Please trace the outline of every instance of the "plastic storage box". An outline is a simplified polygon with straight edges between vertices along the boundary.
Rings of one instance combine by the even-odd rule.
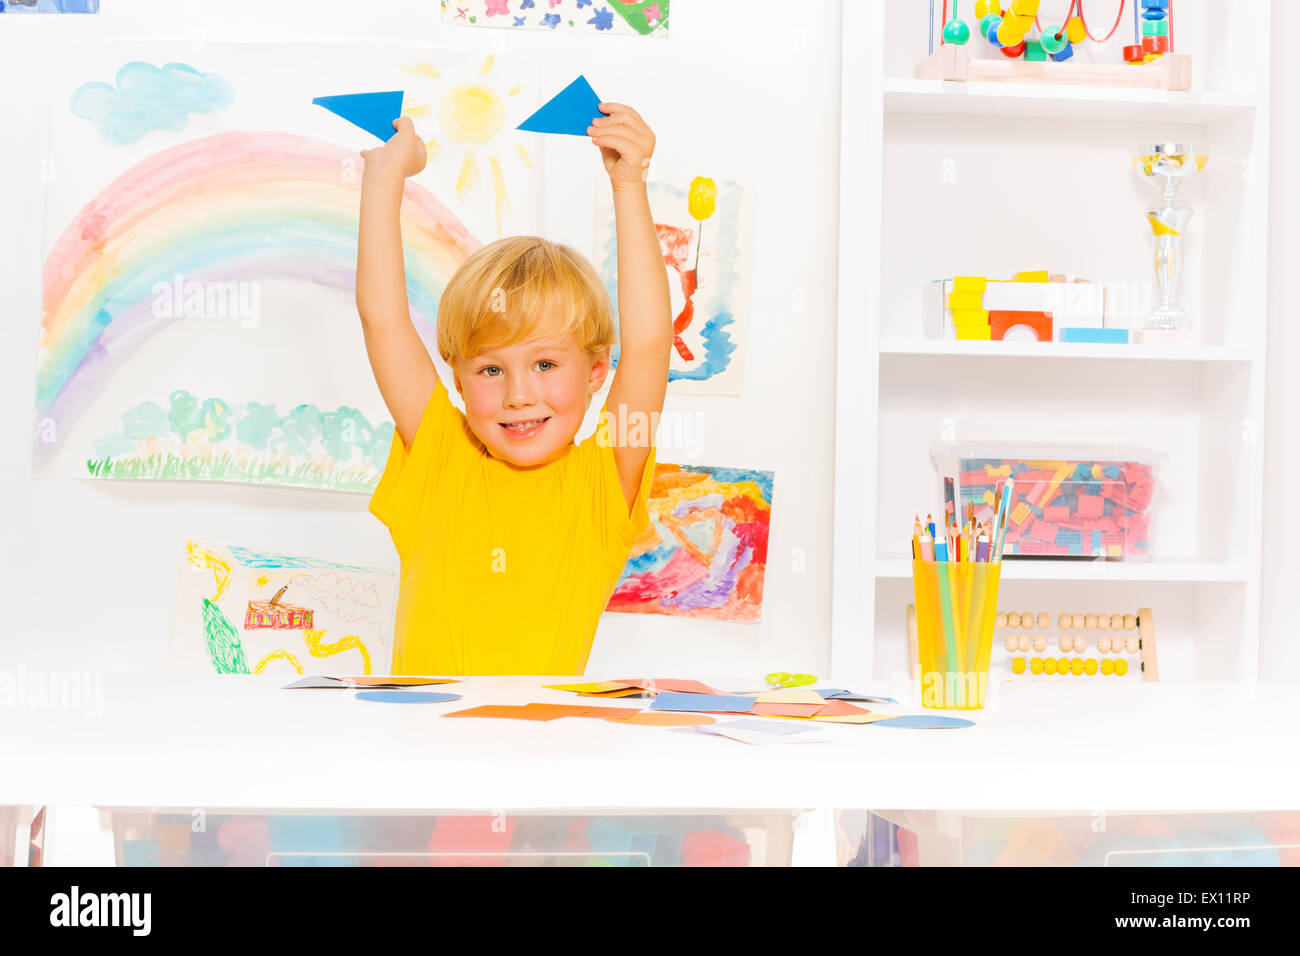
[[[843,866],[1300,866],[1300,812],[1084,813],[1016,811],[998,812],[951,811],[843,810],[836,812],[837,855]]]
[[[209,812],[198,816],[184,810],[101,808],[101,827],[114,833],[117,866],[789,866],[795,821],[801,811],[741,810],[622,812],[536,811],[507,812],[399,813],[234,810]]]
[[[938,474],[941,494],[943,477],[956,478],[958,509],[964,514],[967,501],[975,501],[977,521],[993,522],[999,486],[1009,476],[1015,480],[1014,496],[1007,524],[1002,557],[1078,557],[1146,561],[1150,552],[1151,505],[1155,491],[1158,467],[1168,456],[1162,452],[1134,447],[992,443],[935,443],[930,454]]]

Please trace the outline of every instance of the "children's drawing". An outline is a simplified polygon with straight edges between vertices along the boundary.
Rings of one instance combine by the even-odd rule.
[[[99,0],[0,0],[0,14],[14,14],[75,13],[94,14],[99,12]]]
[[[694,394],[740,395],[742,386],[742,355],[748,282],[748,204],[746,190],[737,182],[699,176],[650,179],[646,187],[669,281],[674,336],[670,362],[670,391]],[[613,207],[606,188],[598,197],[595,262],[612,300],[617,306],[617,247]]]
[[[402,212],[408,300],[418,331],[432,354],[438,298],[460,262],[500,229],[539,231],[538,192],[523,134],[497,138],[489,115],[508,130],[534,109],[530,70],[479,55],[380,47],[294,46],[292,72],[282,68],[287,49],[273,44],[210,44],[189,63],[172,62],[165,48],[107,44],[88,48],[54,94],[42,327],[39,348],[33,472],[41,476],[241,481],[359,492],[374,490],[393,430],[369,367],[354,300],[361,157],[375,138],[310,103],[325,80],[344,89],[401,88],[449,106],[420,121],[451,145],[472,140],[454,163],[437,163],[407,183]],[[481,163],[487,186],[475,186]],[[85,78],[114,76],[114,85]]]
[[[392,571],[277,554],[258,553],[238,546],[209,546],[187,539],[181,565],[169,666],[176,671],[233,674],[265,673],[353,675],[388,672],[391,665],[391,633],[395,609],[396,579]]]
[[[773,472],[657,463],[648,503],[652,523],[636,544],[606,610],[634,613],[648,613],[749,622],[759,621],[761,614],[773,486]]]
[[[647,36],[662,37],[668,34],[670,0],[542,0],[441,0],[443,21],[452,25],[513,29],[525,29],[626,36]]]

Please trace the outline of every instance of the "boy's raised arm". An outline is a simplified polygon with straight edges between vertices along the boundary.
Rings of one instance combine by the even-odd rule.
[[[356,303],[361,318],[367,352],[380,393],[408,450],[412,445],[421,417],[437,383],[437,372],[411,320],[407,297],[399,212],[406,178],[424,168],[427,154],[408,117],[395,120],[396,134],[383,146],[361,152],[365,162],[361,194],[356,291]]]
[[[630,436],[625,445],[616,437],[614,453],[622,487],[630,507],[635,498],[667,387],[672,336],[669,291],[663,258],[648,201],[645,176],[654,147],[654,135],[636,111],[620,103],[602,103],[599,108],[609,115],[595,119],[588,131],[593,142],[600,147],[604,165],[610,176],[616,222],[620,361],[604,407],[615,419],[609,423],[612,436]],[[645,443],[631,440],[644,434]]]

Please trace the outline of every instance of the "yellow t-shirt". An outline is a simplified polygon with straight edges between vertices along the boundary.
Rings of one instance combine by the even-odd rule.
[[[601,429],[554,461],[536,467],[519,467],[491,456],[439,381],[420,421],[410,452],[396,431],[385,468],[368,509],[388,527],[401,561],[392,670],[394,674],[457,675],[525,674],[578,675],[584,672],[600,617],[623,570],[633,544],[649,525],[647,502],[654,471],[655,448],[651,446],[631,513],[619,482],[611,443],[596,441]]]

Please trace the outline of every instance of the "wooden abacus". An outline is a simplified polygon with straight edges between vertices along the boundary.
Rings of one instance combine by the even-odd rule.
[[[1062,613],[1054,617],[1046,612],[997,612],[990,665],[990,679],[1021,680],[1107,680],[1122,679],[1158,682],[1158,673],[1153,614],[1150,608],[1142,608],[1132,614]],[[919,679],[915,606],[909,603],[907,610],[910,673],[913,679]]]

